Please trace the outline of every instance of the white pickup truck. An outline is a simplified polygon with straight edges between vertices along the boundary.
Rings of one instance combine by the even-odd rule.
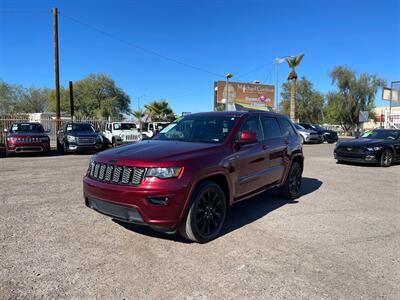
[[[142,140],[142,135],[137,128],[135,123],[131,122],[111,122],[106,124],[105,130],[102,134],[106,142],[114,147],[122,144],[129,143],[133,143]]]
[[[163,128],[167,126],[170,122],[144,122],[142,125],[142,135],[144,139],[148,139],[153,137],[154,133],[161,131]]]

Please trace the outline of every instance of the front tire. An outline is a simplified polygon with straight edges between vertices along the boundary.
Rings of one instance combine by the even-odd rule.
[[[298,198],[300,195],[300,190],[302,178],[302,168],[301,166],[297,161],[293,162],[290,169],[285,182],[281,188],[280,189],[281,193],[285,198],[292,199],[292,200]]]
[[[66,142],[64,140],[63,147],[63,154],[66,155],[69,153],[68,150],[68,146]]]
[[[383,167],[388,167],[392,165],[393,161],[393,156],[394,158],[393,152],[389,149],[387,149],[382,153],[380,161],[380,166]]]
[[[195,190],[191,199],[190,205],[186,216],[180,227],[179,232],[184,238],[200,243],[205,243],[212,240],[218,236],[223,226],[225,220],[227,207],[225,194],[219,185],[211,181],[207,181],[199,185]]]

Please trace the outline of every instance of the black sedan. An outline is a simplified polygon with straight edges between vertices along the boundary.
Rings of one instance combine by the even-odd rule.
[[[400,130],[390,129],[375,129],[366,133],[360,138],[347,141],[342,141],[337,144],[334,153],[335,159],[339,162],[375,163],[385,167],[391,166],[393,162],[400,161]]]
[[[315,124],[299,123],[299,125],[300,125],[306,129],[316,131],[322,138],[322,142],[324,142],[333,143],[338,141],[338,136],[336,132],[331,130],[329,130],[319,125]]]

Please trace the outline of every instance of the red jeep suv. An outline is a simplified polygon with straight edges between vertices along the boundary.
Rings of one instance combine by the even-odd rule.
[[[21,123],[13,123],[9,130],[5,129],[6,135],[6,154],[7,156],[13,153],[42,152],[46,152],[50,151],[50,141],[49,137],[43,127],[40,123],[28,122]]]
[[[279,114],[267,112],[209,112],[189,115],[167,126],[151,140],[142,141],[132,145],[117,148],[102,152],[93,157],[83,182],[84,198],[87,206],[99,212],[125,222],[147,225],[155,229],[170,232],[179,231],[183,237],[201,243],[214,239],[219,234],[224,223],[228,207],[235,203],[277,186],[284,196],[292,199],[299,196],[303,167],[302,139],[288,118]]]

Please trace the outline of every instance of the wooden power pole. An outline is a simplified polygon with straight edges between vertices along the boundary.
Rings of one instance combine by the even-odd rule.
[[[74,121],[74,106],[73,89],[73,82],[71,81],[69,81],[69,89],[70,105],[70,109],[71,121]]]
[[[53,11],[54,23],[54,54],[55,76],[55,80],[56,112],[56,128],[57,132],[59,131],[60,127],[60,94],[59,73],[59,61],[58,40],[58,9],[54,7]]]

